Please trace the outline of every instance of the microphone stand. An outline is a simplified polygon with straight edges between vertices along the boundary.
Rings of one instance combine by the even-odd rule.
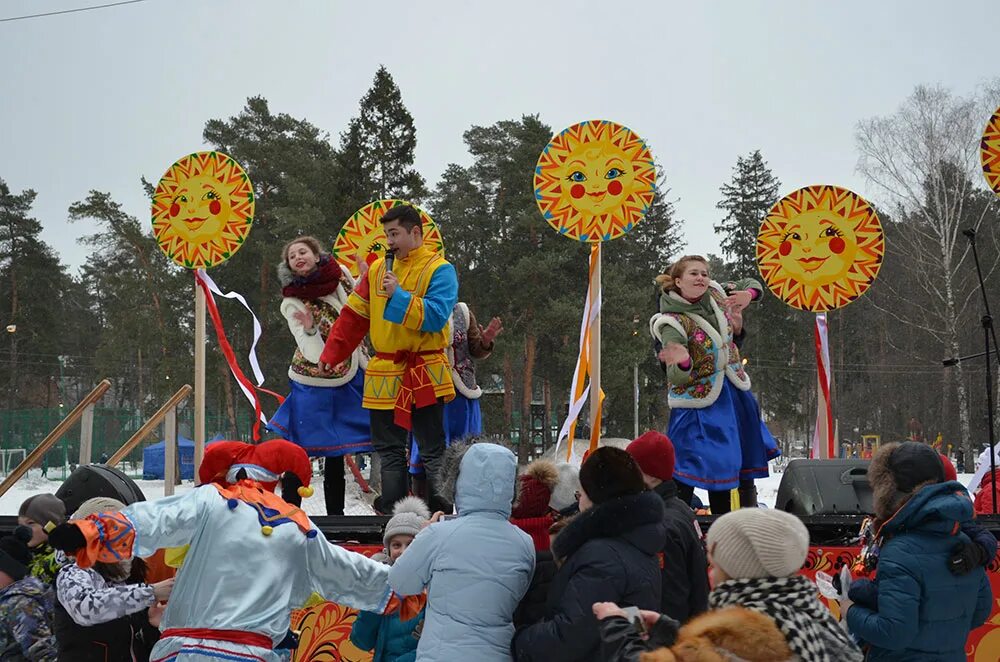
[[[991,356],[1000,353],[985,286],[978,254],[976,240],[976,231],[973,227],[962,231],[964,236],[968,238],[973,254],[980,292],[983,300],[984,313],[981,318],[981,324],[984,336],[984,352],[962,357],[947,359],[942,362],[946,366],[954,365],[962,361],[983,356],[986,363],[986,378],[987,417],[990,453],[990,469],[994,516],[998,513],[996,476],[996,438],[994,424],[993,392]]]

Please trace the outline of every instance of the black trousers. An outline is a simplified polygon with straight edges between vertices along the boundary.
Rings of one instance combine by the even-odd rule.
[[[384,513],[390,513],[395,503],[407,496],[409,484],[406,452],[410,437],[408,431],[394,423],[394,410],[370,410],[372,444],[381,461],[382,494],[380,508]],[[432,510],[443,510],[450,513],[450,505],[436,494],[434,484],[445,448],[445,433],[443,425],[443,403],[439,402],[431,406],[414,409],[411,416],[412,429],[428,479],[428,500]]]
[[[727,513],[731,511],[731,496],[729,490],[715,491],[708,491],[709,501],[709,507],[713,515],[719,515]],[[678,491],[678,497],[690,506],[694,493],[694,487],[678,481],[675,481]],[[750,504],[743,504],[744,494],[754,491],[754,482],[751,478],[747,480],[740,480],[739,487],[742,507],[746,507]],[[751,507],[756,507],[755,501]]]
[[[343,456],[324,458],[324,495],[327,515],[343,516],[344,512],[346,482],[344,470],[345,466],[345,461]],[[300,508],[302,499],[297,490],[302,484],[298,477],[289,472],[283,475],[281,483],[282,491],[282,498],[288,503]]]

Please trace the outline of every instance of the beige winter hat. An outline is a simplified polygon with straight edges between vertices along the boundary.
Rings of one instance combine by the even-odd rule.
[[[782,511],[768,509],[748,508],[724,514],[710,526],[707,536],[707,546],[712,558],[712,562],[733,579],[743,579],[792,576],[802,567],[808,552],[809,535],[805,525],[795,516]]]

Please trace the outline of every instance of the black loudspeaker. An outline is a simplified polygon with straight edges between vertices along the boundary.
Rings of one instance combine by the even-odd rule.
[[[789,462],[784,471],[778,490],[775,507],[798,516],[806,516],[830,514],[871,514],[873,510],[873,497],[867,474],[870,460],[854,459],[823,459],[815,460],[797,459]]]
[[[65,503],[67,515],[72,515],[84,501],[96,497],[109,497],[120,501],[127,505],[140,501],[145,501],[144,495],[136,483],[124,473],[112,467],[100,464],[80,465],[62,484],[55,495]]]

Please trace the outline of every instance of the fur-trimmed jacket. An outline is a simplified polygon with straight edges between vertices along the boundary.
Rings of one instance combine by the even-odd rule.
[[[591,606],[596,602],[609,602],[656,611],[660,605],[660,561],[657,555],[664,546],[665,537],[663,503],[657,494],[646,491],[640,494],[624,496],[596,505],[578,516],[559,533],[553,544],[553,555],[563,561],[550,588],[545,620],[518,631],[514,641],[515,658],[520,662],[538,661],[553,662],[590,661],[598,658],[600,646],[599,628]]]
[[[621,617],[609,617],[600,622],[603,658],[607,662],[731,662],[738,660],[745,662],[784,662],[794,659],[783,634],[773,619],[762,613],[741,607],[735,606],[705,613],[693,619],[678,631],[675,623],[663,618],[652,629],[649,641],[643,641],[629,621]]]
[[[971,542],[961,527],[973,518],[973,503],[963,485],[955,481],[922,483],[907,491],[900,489],[889,466],[891,446],[884,446],[875,456],[869,468],[869,479],[873,489],[875,514],[881,525],[876,534],[880,541],[876,580],[860,579],[851,584],[850,596],[856,603],[848,609],[846,617],[850,632],[868,645],[867,661],[925,660],[931,662],[965,661],[965,643],[970,631],[984,623],[991,611],[993,596],[985,571],[981,566],[964,575],[955,575],[949,569],[949,561],[956,546]],[[908,454],[909,448],[898,451]]]

